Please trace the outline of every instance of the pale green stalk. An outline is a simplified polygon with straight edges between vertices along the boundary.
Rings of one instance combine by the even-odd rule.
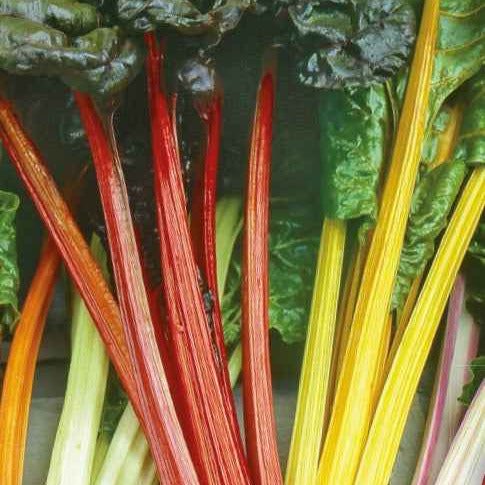
[[[140,429],[140,426],[137,418],[130,403],[129,403],[124,411],[116,429],[111,442],[103,464],[94,482],[97,485],[112,485],[116,484],[124,463],[130,460],[130,453],[131,447]]]
[[[229,375],[231,387],[234,388],[237,383],[242,367],[242,347],[239,342],[231,354],[228,364]]]
[[[219,295],[223,295],[231,258],[235,242],[242,228],[243,221],[242,218],[242,205],[240,197],[224,197],[218,203],[216,209],[216,232],[217,268],[218,290]]]
[[[97,439],[105,395],[109,364],[109,360],[95,326],[80,296],[76,292],[73,304],[73,327],[74,331],[72,355],[64,404],[53,449],[46,485],[89,485],[93,466]],[[91,247],[92,254],[104,267],[106,274],[106,257],[99,238],[93,237]]]

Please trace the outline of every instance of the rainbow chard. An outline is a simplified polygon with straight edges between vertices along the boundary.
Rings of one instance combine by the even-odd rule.
[[[475,356],[478,349],[479,330],[470,315],[464,311],[465,281],[462,276],[458,276],[450,298],[448,311],[447,322],[435,383],[425,434],[416,472],[413,481],[413,485],[423,485],[435,483],[437,477],[453,438],[457,431],[465,408],[458,400],[463,386],[468,378],[468,367],[471,359]]]
[[[485,443],[485,385],[483,382],[477,392],[468,410],[452,443],[442,468],[436,480],[436,485],[463,485],[475,483],[480,483],[484,475],[484,462],[483,451]]]
[[[262,74],[256,105],[250,149],[243,237],[242,325],[243,379],[244,417],[248,458],[253,481],[259,485],[283,483],[278,457],[275,419],[273,411],[272,386],[269,350],[269,317],[268,312],[269,296],[268,281],[269,258],[268,239],[270,172],[273,112],[275,89],[275,69],[268,69]]]
[[[146,64],[151,125],[153,158],[155,179],[155,198],[160,241],[161,263],[171,345],[174,358],[174,364],[179,376],[187,419],[186,434],[188,444],[203,483],[220,483],[226,481],[236,484],[249,482],[248,472],[242,448],[237,436],[221,383],[219,368],[221,361],[211,334],[210,325],[204,307],[190,235],[181,170],[172,123],[166,98],[161,86],[162,54],[154,33],[149,33],[144,36],[149,51]]]
[[[23,469],[27,437],[28,421],[36,361],[48,311],[51,302],[61,260],[53,241],[49,238],[42,251],[38,266],[30,287],[15,334],[10,352],[3,384],[0,409],[0,473],[5,484],[12,485],[18,485],[22,484]]]
[[[159,475],[174,483],[197,484],[198,480],[189,455],[176,414],[158,347],[145,288],[144,280],[128,201],[128,197],[113,130],[113,111],[108,112],[104,120],[99,114],[93,101],[86,95],[77,92],[75,94],[90,145],[97,176],[98,185],[106,221],[116,284],[120,301],[124,330],[130,353],[133,372],[137,387],[141,410],[140,419],[148,438]]]
[[[224,393],[225,407],[231,410],[232,429],[237,432],[237,439],[240,439],[238,423],[227,364],[227,356],[223,328],[218,286],[216,248],[216,212],[217,180],[222,118],[222,95],[216,91],[207,102],[197,103],[199,114],[206,126],[206,137],[205,158],[196,180],[193,196],[190,226],[196,263],[202,271],[202,277],[210,293],[209,298],[208,318],[213,329],[213,338],[217,347],[221,385]]]

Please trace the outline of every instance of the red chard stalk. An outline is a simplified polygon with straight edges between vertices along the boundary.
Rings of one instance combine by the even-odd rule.
[[[113,131],[112,109],[102,121],[93,102],[86,94],[74,93],[79,108],[90,146],[97,177],[98,185],[106,222],[114,272],[126,338],[130,353],[134,376],[140,401],[141,414],[140,419],[148,440],[161,479],[174,484],[195,484],[199,482],[188,451],[175,410],[159,351],[152,320],[128,200],[128,196]]]
[[[220,358],[217,354],[209,320],[206,314],[199,282],[199,278],[190,236],[182,176],[169,105],[161,87],[161,53],[155,34],[144,34],[149,53],[146,62],[151,123],[157,218],[160,237],[161,260],[168,324],[170,331],[171,347],[187,418],[186,436],[201,482],[215,484],[249,484],[249,476],[241,444],[238,440],[220,378]]]
[[[273,405],[269,341],[269,258],[268,237],[270,174],[275,77],[274,70],[267,70],[263,75],[259,89],[253,126],[249,162],[243,238],[242,324],[243,379],[244,418],[246,435],[246,446],[253,483],[260,485],[274,485],[283,483],[278,457],[276,429]]]
[[[93,258],[85,241],[67,205],[49,172],[37,148],[24,130],[7,99],[0,95],[0,135],[3,145],[26,188],[53,240],[64,262],[87,306],[125,389],[136,406],[137,397],[127,348],[118,307],[104,279],[101,271]]]

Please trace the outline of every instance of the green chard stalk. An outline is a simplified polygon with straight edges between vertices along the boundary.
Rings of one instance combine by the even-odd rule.
[[[109,360],[101,340],[86,307],[78,293],[74,297],[72,326],[74,331],[72,355],[64,404],[57,432],[46,485],[86,485],[90,483],[94,459],[99,426],[101,419],[109,366]],[[107,275],[106,258],[101,242],[97,237],[93,236],[91,247],[93,255],[102,266],[105,276]]]

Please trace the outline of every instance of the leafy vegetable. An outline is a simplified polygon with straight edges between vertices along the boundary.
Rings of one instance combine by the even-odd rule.
[[[403,306],[413,281],[424,269],[428,261],[434,255],[434,240],[446,226],[448,213],[451,209],[466,174],[466,166],[464,162],[458,159],[443,164],[426,173],[417,185],[414,192],[403,249],[401,255],[391,307],[399,309]]]
[[[253,4],[255,0],[218,0],[213,2],[181,0],[168,0],[164,1],[158,0],[116,0],[116,15],[122,25],[137,32],[147,32],[163,27],[172,27],[184,33],[195,34],[211,31],[221,34],[236,27],[244,11]]]
[[[406,2],[391,0],[362,0],[357,2],[350,0],[298,0],[289,7],[289,13],[300,37],[301,57],[298,67],[299,80],[304,84],[320,88],[340,88],[344,86],[363,86],[376,82],[381,82],[395,74],[406,62],[415,38],[415,24],[413,11]]]
[[[382,194],[379,217],[373,233],[358,295],[348,344],[336,393],[333,410],[319,465],[319,480],[323,483],[353,484],[356,480],[356,474],[373,413],[375,401],[375,384],[380,362],[380,351],[389,322],[389,308],[411,203],[413,189],[416,181],[424,137],[424,128],[438,23],[439,5],[438,0],[427,0],[425,6],[410,73],[410,77],[388,172]],[[372,479],[361,481],[357,483],[375,483]]]
[[[96,9],[86,3],[73,0],[36,0],[34,6],[31,0],[1,0],[0,5],[0,13],[5,16],[28,19],[38,24],[43,24],[47,27],[58,30],[70,35],[78,35],[89,32],[98,26],[98,18]]]
[[[472,173],[461,195],[451,220],[442,239],[435,258],[426,279],[401,343],[389,371],[369,432],[356,477],[356,483],[371,483],[375,485],[384,485],[388,483],[404,428],[416,389],[450,293],[467,248],[485,205],[483,194],[485,189],[485,168],[476,168]]]
[[[451,106],[445,103],[441,108],[432,125],[428,134],[428,137],[424,145],[423,150],[421,163],[425,165],[424,169],[429,170],[449,159],[455,148],[457,135],[456,131],[462,119],[460,106]]]
[[[0,335],[3,327],[11,332],[19,316],[17,294],[19,283],[19,271],[17,261],[15,217],[20,202],[18,197],[14,194],[3,191],[0,191]]]
[[[485,378],[485,356],[482,355],[473,360],[470,364],[470,368],[472,373],[472,380],[463,387],[463,391],[460,397],[460,401],[469,406]]]
[[[472,166],[481,165],[485,165],[485,139],[484,135],[485,129],[485,69],[483,69],[464,86],[462,91],[466,99],[466,108],[464,111],[461,130],[457,141],[457,145],[455,157],[462,159],[468,164]]]
[[[464,263],[464,270],[467,276],[467,307],[479,324],[483,326],[485,322],[485,287],[483,277],[485,269],[485,217],[483,216],[469,248],[467,256]]]
[[[270,267],[269,272],[270,279],[269,292],[269,312],[270,328],[278,332],[282,339],[289,344],[301,341],[305,338],[309,311],[309,300],[313,286],[314,270],[316,262],[321,224],[321,216],[311,201],[295,199],[286,201],[271,201],[271,212],[269,236]],[[223,299],[224,330],[226,343],[230,345],[238,341],[240,333],[240,286],[241,276],[240,253],[236,252],[231,262],[226,289]]]
[[[324,212],[328,218],[349,219],[364,216],[374,221],[377,216],[377,189],[381,170],[388,152],[387,148],[390,141],[390,115],[384,85],[376,85],[368,88],[350,88],[340,91],[324,92],[320,94],[319,112],[320,124],[320,151],[323,170],[322,179],[323,183],[321,192],[323,199]]]
[[[475,0],[441,0],[440,8],[439,32],[431,86],[429,109],[429,121],[433,121],[445,99],[468,79],[480,70],[485,54],[485,45],[483,38],[485,31],[485,7]]]
[[[127,38],[119,28],[98,28],[98,14],[93,7],[81,3],[58,0],[54,2],[42,0],[36,3],[36,8],[28,8],[31,2],[20,0],[4,1],[0,5],[0,45],[0,67],[11,74],[20,74],[58,76],[71,87],[101,96],[119,91],[135,77],[142,65],[144,53],[142,45],[135,39]]]

